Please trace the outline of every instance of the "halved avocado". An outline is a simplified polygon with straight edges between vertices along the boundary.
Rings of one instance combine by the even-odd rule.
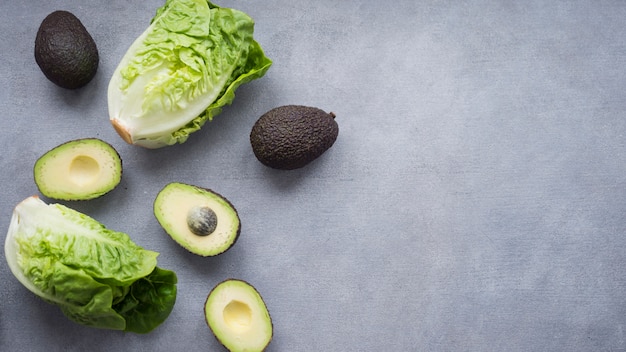
[[[52,149],[41,156],[34,165],[34,179],[38,188],[43,195],[50,198],[62,200],[87,200],[99,197],[114,189],[121,182],[122,170],[122,161],[118,152],[108,143],[96,138],[86,138],[66,142]]]
[[[240,351],[263,351],[271,342],[273,335],[273,326],[271,318],[265,303],[258,291],[251,285],[245,281],[234,279],[229,279],[217,284],[209,294],[205,303],[205,317],[208,325],[218,341],[231,352]]]
[[[178,244],[192,253],[202,256],[213,256],[223,253],[234,245],[240,233],[241,225],[239,216],[233,205],[224,197],[212,190],[178,182],[173,182],[166,185],[158,194],[154,202],[154,213],[161,226]]]

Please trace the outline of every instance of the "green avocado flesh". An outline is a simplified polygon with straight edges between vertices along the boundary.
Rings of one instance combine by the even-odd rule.
[[[250,134],[250,142],[255,156],[263,164],[274,169],[289,170],[302,168],[319,157],[335,143],[339,130],[334,113],[327,113],[320,109],[314,107],[295,105],[286,105],[272,109],[261,116],[255,123]]]
[[[61,87],[69,89],[76,89],[82,87],[91,81],[97,72],[99,61],[99,55],[95,42],[79,19],[73,14],[67,11],[55,11],[47,16],[41,23],[36,36],[34,53],[36,62],[46,77],[52,82]]]
[[[217,340],[231,352],[240,351],[263,351],[271,341],[273,336],[273,325],[266,305],[258,291],[250,284],[241,280],[229,279],[220,283],[210,292],[205,303],[205,315],[206,321]]]
[[[173,240],[192,253],[202,256],[213,256],[223,253],[234,245],[240,233],[240,219],[235,208],[227,199],[211,190],[183,183],[173,182],[165,186],[158,194],[154,202],[154,214],[160,224]]]
[[[47,197],[62,200],[87,200],[99,197],[114,189],[121,182],[122,170],[122,161],[117,151],[109,144],[99,139],[92,138],[69,141],[49,150],[37,160],[34,166],[34,180],[41,193]]]

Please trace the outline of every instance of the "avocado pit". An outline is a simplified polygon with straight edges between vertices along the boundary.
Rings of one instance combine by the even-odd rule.
[[[191,232],[198,236],[207,236],[211,234],[216,230],[218,221],[216,213],[208,206],[193,206],[189,211],[187,215],[187,224]]]

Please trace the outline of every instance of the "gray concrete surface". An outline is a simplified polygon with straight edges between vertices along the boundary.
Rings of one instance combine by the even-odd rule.
[[[0,351],[221,351],[203,319],[203,302],[212,287],[228,276],[248,280],[262,293],[274,321],[274,338],[267,351],[626,351],[626,97],[626,3],[622,1],[326,1],[221,1],[216,4],[241,9],[256,19],[255,37],[275,63],[264,78],[241,87],[233,104],[182,145],[152,151],[124,144],[108,122],[106,89],[110,76],[127,47],[145,28],[162,1],[25,1],[1,4],[0,77],[0,186],[0,230],[7,229],[13,207],[23,199],[38,192],[32,178],[33,163],[45,151],[72,138],[97,137],[112,143],[124,160],[124,172],[121,186],[100,199],[87,202],[63,202],[127,234],[142,246],[160,252],[159,265],[178,272],[178,301],[168,321],[147,336],[86,328],[68,321],[57,308],[34,297],[13,278],[4,260],[0,260]],[[242,217],[242,236],[231,250],[216,258],[200,258],[184,251],[164,233],[151,212],[156,192],[173,180],[215,189],[233,202]],[[283,104],[313,105],[335,113],[341,130],[336,144],[325,155],[304,169],[289,172],[269,170],[255,159],[248,141],[251,126],[263,112]],[[100,68],[93,82],[79,91],[65,91],[46,80],[33,59],[35,30],[46,15],[59,8],[75,13],[93,35],[100,52]]]

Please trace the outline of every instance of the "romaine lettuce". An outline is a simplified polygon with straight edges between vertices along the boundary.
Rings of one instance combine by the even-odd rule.
[[[190,134],[200,129],[205,122],[221,112],[222,107],[233,102],[235,91],[240,85],[263,76],[273,62],[267,58],[259,44],[253,38],[254,20],[239,10],[219,7],[206,0],[167,0],[164,6],[158,9],[148,28],[135,40],[121,60],[109,83],[108,94],[109,116],[112,124],[123,139],[129,143],[149,148],[156,148],[185,142]]]
[[[162,323],[169,315],[175,303],[177,278],[174,272],[157,267],[157,253],[142,248],[133,242],[127,234],[110,230],[93,218],[60,204],[47,204],[33,195],[20,203],[14,209],[5,244],[5,257],[14,276],[28,289],[46,301],[59,306],[65,315],[75,322],[93,327],[143,333],[149,332]]]

